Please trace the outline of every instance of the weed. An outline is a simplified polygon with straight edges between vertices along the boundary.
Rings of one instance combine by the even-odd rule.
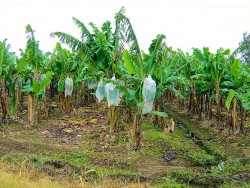
[[[82,152],[77,152],[79,153],[66,153],[64,157],[64,158],[69,164],[84,165],[89,164],[90,160],[89,162],[89,158],[86,157],[86,154]]]
[[[164,132],[162,132],[155,130],[151,130],[149,131],[144,135],[144,139],[149,140],[155,140],[159,141],[159,139],[164,139],[166,136]]]
[[[195,171],[191,169],[178,169],[180,170],[175,170],[171,172],[171,173],[174,177],[179,179],[183,181],[184,182],[189,182],[197,175],[196,171]]]
[[[185,185],[175,182],[175,179],[173,178],[169,175],[165,177],[164,178],[164,183],[160,184],[159,184],[155,187],[160,188],[183,188],[184,186]]]
[[[224,152],[222,151],[217,147],[215,147],[211,141],[203,141],[201,147],[203,149],[210,154],[215,156],[216,157],[220,160],[221,160],[225,161],[226,160],[226,156]]]
[[[43,165],[44,163],[44,159],[42,155],[31,155],[30,157],[30,161],[33,165],[34,167],[38,167]]]
[[[239,160],[234,160],[236,161],[231,161],[223,162],[223,161],[217,166],[213,166],[211,169],[211,175],[215,177],[220,176],[225,177],[230,175],[231,174],[236,173],[242,171],[248,167],[245,167],[242,163],[241,164]]]
[[[1,161],[5,162],[9,162],[14,164],[20,166],[23,164],[24,159],[17,155],[3,155],[5,156],[1,157]]]
[[[233,180],[234,181],[228,181],[224,183],[219,187],[222,188],[234,188],[238,187],[243,188],[249,188],[250,186],[250,182],[241,182]]]
[[[206,152],[202,150],[199,152],[195,152],[191,151],[186,153],[186,158],[190,160],[195,164],[204,166],[205,165],[210,165],[215,163],[215,157],[212,155],[208,155],[210,154],[204,153]]]

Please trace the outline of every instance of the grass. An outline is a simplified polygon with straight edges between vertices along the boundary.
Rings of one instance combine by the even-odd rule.
[[[177,188],[190,187],[187,185],[182,183],[178,183],[174,181],[176,180],[170,176],[172,175],[169,175],[163,178],[163,180],[164,182],[155,186],[157,188]]]
[[[168,152],[169,151],[177,151],[183,153],[184,157],[188,160],[192,162],[193,164],[203,166],[208,165],[215,164],[216,160],[215,156],[213,155],[214,153],[218,155],[220,154],[217,150],[213,150],[214,152],[211,151],[211,154],[206,152],[206,150],[197,145],[190,139],[188,139],[181,129],[178,127],[175,128],[175,132],[171,134],[171,133],[167,134],[162,131],[154,129],[153,127],[146,126],[147,130],[144,135],[143,139],[155,145],[153,151],[158,154],[163,154]],[[208,145],[205,146],[210,149]]]
[[[240,187],[241,188],[249,188],[250,186],[250,182],[246,182],[232,181],[228,181],[230,182],[226,182],[221,185],[220,188],[236,188]]]
[[[64,188],[77,187],[81,184],[74,182],[70,182],[64,181],[66,182],[60,182],[52,181],[49,177],[44,174],[38,173],[34,171],[26,171],[28,170],[22,168],[16,173],[12,172],[10,169],[14,169],[17,168],[9,165],[9,164],[1,162],[0,165],[0,179],[1,185],[0,183],[0,188],[39,188],[43,187],[50,188]],[[10,170],[6,170],[6,169],[8,169]]]
[[[225,138],[214,135],[216,139],[207,139],[211,137],[205,130],[200,131],[201,127],[191,123],[187,120],[183,124],[188,124],[193,125],[192,130],[197,131],[197,135],[201,137],[202,143],[199,145],[192,140],[187,132],[177,125],[173,133],[166,133],[158,128],[153,126],[149,116],[145,120],[142,126],[142,133],[141,148],[137,151],[130,150],[129,141],[129,131],[131,124],[124,126],[125,130],[120,132],[119,143],[115,144],[110,141],[110,137],[107,137],[104,143],[100,143],[101,139],[101,126],[91,124],[96,124],[96,118],[94,114],[86,113],[90,109],[83,109],[83,111],[71,117],[66,116],[56,120],[51,120],[36,127],[24,127],[20,125],[13,125],[0,127],[1,146],[6,149],[0,151],[0,187],[42,187],[99,187],[150,187],[150,184],[156,187],[164,187],[168,188],[177,187],[199,187],[203,183],[217,177],[221,178],[220,185],[224,179],[225,181],[222,186],[235,187],[239,181],[229,181],[230,177],[250,169],[248,164],[244,165],[230,158],[246,159],[249,153],[248,148],[249,138],[243,138],[240,140],[225,140]],[[1,167],[2,162],[12,163],[17,170],[7,170]],[[93,172],[94,180],[86,182],[86,174],[91,175],[89,172]],[[165,157],[172,154],[176,154],[176,158],[168,161]],[[100,124],[104,126],[107,124],[105,118]],[[146,183],[137,183],[139,178]],[[225,163],[219,167],[220,161],[225,161]],[[47,173],[50,177],[39,173],[41,172]],[[242,183],[243,187],[247,187],[248,183]],[[70,176],[71,180],[63,179]],[[78,133],[81,136],[73,136]],[[88,124],[89,119],[93,122]],[[55,182],[52,178],[57,179]]]
[[[203,150],[199,150],[201,151],[192,151],[188,152],[185,154],[186,158],[190,160],[193,163],[197,165],[203,166],[215,164],[216,162],[215,157],[212,155],[208,154]]]
[[[101,187],[118,188],[116,187],[137,188],[147,188],[152,187],[147,183],[129,183],[125,181],[121,181],[104,178],[100,182],[96,182],[90,183],[84,181],[82,177],[78,177],[77,180],[64,179],[57,180],[53,180],[45,174],[36,172],[36,171],[23,168],[18,169],[17,167],[4,162],[0,162],[0,188],[84,188]],[[121,169],[120,171],[114,170],[108,172],[110,174],[116,175],[123,172]],[[98,172],[104,175],[107,171],[104,169]],[[129,172],[128,173],[129,176]]]
[[[215,156],[217,159],[222,160],[226,160],[227,158],[225,152],[223,150],[222,151],[220,147],[217,146],[219,145],[214,145],[216,144],[211,141],[203,141],[202,144],[201,148],[205,150],[208,153]]]
[[[213,166],[211,169],[211,176],[218,177],[218,176],[222,177],[226,177],[233,174],[244,171],[250,170],[250,165],[243,165],[239,160],[235,160],[233,161],[229,161],[223,162],[223,161],[217,166]]]
[[[65,161],[66,161],[70,164],[79,165],[85,165],[90,163],[89,158],[86,157],[86,153],[82,152],[72,153],[67,152],[63,157]]]

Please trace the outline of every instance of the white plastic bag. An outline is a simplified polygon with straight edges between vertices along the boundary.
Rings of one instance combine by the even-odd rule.
[[[88,89],[92,89],[96,86],[96,82],[92,80],[88,80],[90,81],[87,81],[87,85]]]
[[[155,98],[156,90],[156,82],[152,79],[150,75],[144,80],[143,88],[142,89],[142,93],[144,105],[142,111],[143,115],[144,114],[148,113],[152,111],[153,103]]]
[[[118,106],[120,101],[120,96],[119,91],[114,84],[110,83],[109,83],[105,85],[105,89],[107,97],[108,105],[109,108],[111,105]],[[112,77],[112,80],[115,80],[115,77]]]
[[[45,77],[46,79],[46,74],[43,74],[39,75],[38,81],[41,82],[42,82]]]
[[[38,80],[40,83],[46,78],[46,74],[41,74],[40,76],[39,74]],[[44,87],[42,89],[45,93],[45,87]]]
[[[73,82],[72,78],[66,78],[65,81],[65,98],[67,95],[71,96],[73,91]]]
[[[104,86],[102,79],[98,84],[98,86],[96,92],[96,96],[98,100],[99,104],[101,102],[105,95],[105,84]]]
[[[22,89],[22,81],[19,77],[18,79],[18,88],[21,89]]]

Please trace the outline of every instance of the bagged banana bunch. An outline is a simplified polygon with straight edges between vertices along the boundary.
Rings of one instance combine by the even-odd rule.
[[[46,79],[46,74],[41,74],[40,76],[39,74],[38,81],[41,82],[42,82],[45,77]]]
[[[71,96],[73,91],[73,82],[72,78],[68,78],[68,76],[65,80],[65,98],[67,95]]]
[[[98,100],[99,104],[105,96],[105,86],[102,80],[100,80],[100,83],[99,81],[98,86],[96,92],[96,96]]]
[[[88,82],[87,80],[87,85],[88,89],[92,89],[96,86],[96,82],[93,80],[89,80]]]
[[[109,83],[105,85],[105,89],[107,97],[108,105],[109,108],[111,105],[118,106],[120,101],[120,98],[119,89],[117,89],[115,85],[113,83]],[[113,75],[112,80],[115,80],[115,78]]]
[[[38,81],[39,82],[41,83],[46,77],[46,74],[41,74],[40,76],[39,74]],[[45,91],[45,87],[41,88]]]
[[[144,80],[143,88],[142,89],[142,93],[144,105],[142,111],[143,115],[144,114],[148,113],[152,111],[153,103],[155,98],[156,90],[156,82],[152,79],[150,75]]]

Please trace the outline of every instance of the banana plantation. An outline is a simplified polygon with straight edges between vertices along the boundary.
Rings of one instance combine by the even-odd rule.
[[[233,187],[248,187],[250,179],[249,137],[250,127],[250,71],[249,62],[244,62],[238,55],[242,45],[234,51],[221,48],[213,53],[207,46],[202,49],[193,48],[191,53],[185,53],[180,49],[175,50],[167,44],[165,35],[159,33],[152,41],[147,52],[142,51],[132,24],[123,7],[114,17],[114,25],[109,21],[104,22],[100,28],[93,23],[86,25],[76,17],[72,19],[80,36],[73,36],[63,31],[55,31],[49,35],[58,41],[52,52],[44,52],[40,49],[35,30],[31,25],[24,26],[27,40],[25,49],[20,49],[20,57],[11,51],[11,45],[8,40],[0,41],[0,86],[1,108],[0,143],[0,164],[14,163],[17,169],[22,169],[19,174],[22,178],[33,169],[55,179],[62,177],[70,177],[75,187],[92,187],[103,185],[107,187]],[[249,39],[247,44],[249,49]]]

